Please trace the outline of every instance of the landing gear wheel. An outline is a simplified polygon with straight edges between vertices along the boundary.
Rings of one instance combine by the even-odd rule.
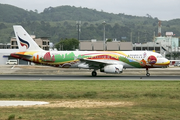
[[[96,71],[92,71],[92,75],[93,77],[97,76],[97,72]]]
[[[148,71],[148,66],[146,69],[146,76],[149,77],[150,75],[150,73]]]
[[[150,75],[150,73],[146,73],[146,76],[149,77]]]

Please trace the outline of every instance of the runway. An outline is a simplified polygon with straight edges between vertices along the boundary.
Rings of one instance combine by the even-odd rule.
[[[154,69],[150,69],[149,71],[151,75],[150,77],[147,77],[144,69],[128,69],[124,70],[122,74],[110,74],[102,73],[99,71],[97,71],[97,75],[96,77],[92,77],[91,74],[92,70],[80,69],[74,69],[58,68],[43,66],[24,66],[20,65],[14,66],[9,66],[5,65],[7,66],[0,66],[0,80],[180,80],[180,67],[159,68]]]
[[[0,80],[161,80],[180,81],[180,75],[172,76],[149,76],[151,77],[143,76],[122,76],[106,75],[98,75],[100,76],[93,77],[89,75],[0,75]]]

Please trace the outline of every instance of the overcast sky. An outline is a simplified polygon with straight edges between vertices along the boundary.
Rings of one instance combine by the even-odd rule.
[[[169,20],[173,19],[180,18],[180,0],[0,0],[0,3],[3,4],[8,4],[22,8],[26,10],[33,10],[33,12],[36,8],[38,11],[38,12],[42,12],[45,8],[51,7],[55,7],[65,5],[67,5],[79,7],[85,7],[98,10],[99,11],[103,10],[104,12],[115,13],[123,13],[128,15],[145,16],[148,14],[152,16],[153,18],[156,17],[160,19],[161,20]]]

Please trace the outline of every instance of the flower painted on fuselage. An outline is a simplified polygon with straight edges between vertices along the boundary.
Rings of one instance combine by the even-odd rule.
[[[148,63],[151,64],[155,64],[157,62],[157,58],[154,56],[152,55],[148,57]]]
[[[51,56],[50,52],[47,52],[44,56],[44,57],[40,59],[47,62],[54,62],[55,60],[54,54],[51,58]]]
[[[144,67],[146,66],[146,62],[143,58],[140,62],[140,64],[143,68]]]
[[[30,44],[26,41],[22,39],[18,36],[18,37],[20,41],[20,43],[22,47],[25,46],[27,50],[30,46]]]

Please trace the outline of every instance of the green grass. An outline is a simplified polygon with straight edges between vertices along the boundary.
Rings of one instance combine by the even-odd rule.
[[[135,104],[132,106],[117,107],[113,107],[87,108],[75,108],[53,107],[44,108],[42,107],[0,107],[0,120],[7,119],[13,115],[15,116],[15,119],[30,120],[57,120],[55,119],[67,120],[71,119],[76,120],[111,120],[109,119],[117,120],[121,119],[142,120],[146,119],[151,120],[164,120],[180,119],[180,81],[92,81],[86,80],[88,81],[0,81],[0,100],[32,100],[51,101],[49,102],[64,100],[86,100],[109,101],[123,101],[132,102]]]

